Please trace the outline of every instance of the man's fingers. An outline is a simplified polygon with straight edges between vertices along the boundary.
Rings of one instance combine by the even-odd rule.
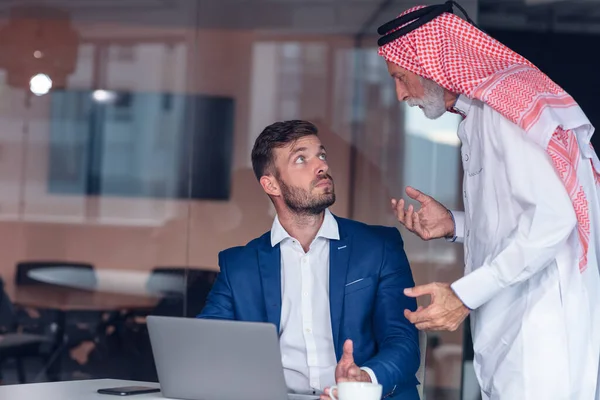
[[[394,214],[397,218],[399,221],[402,216],[404,215],[400,215],[398,207],[399,205],[399,200],[392,198],[391,200],[391,204],[392,210]]]
[[[417,310],[415,311],[414,312],[407,309],[404,310],[404,314],[407,319],[409,319],[409,321],[414,323],[411,319],[417,318],[413,316],[417,315],[422,315],[420,312],[425,308],[422,306],[418,306]],[[409,317],[410,315],[410,319]]]
[[[403,311],[405,316],[410,322],[414,324],[417,329],[422,330],[431,330],[440,331],[453,330],[455,326],[450,326],[446,321],[439,313],[439,307],[432,305],[424,308],[420,306],[415,312],[408,310]]]
[[[404,310],[404,315],[406,319],[410,322],[414,324],[418,322],[417,320],[418,318],[418,314],[407,309]]]
[[[441,331],[448,331],[452,328],[444,319],[440,318],[432,318],[432,319],[415,324],[415,327],[420,330]]]
[[[329,397],[330,389],[329,387],[328,387],[324,389],[323,394],[320,395],[320,400],[331,400],[330,395]],[[338,393],[337,389],[334,389],[333,394],[335,398],[338,398]],[[342,381],[338,381],[338,383],[340,382]]]
[[[394,199],[392,199],[392,205],[393,211],[396,217],[400,223],[404,224],[405,219],[404,200],[402,199],[398,200]]]
[[[407,209],[405,209],[405,203],[403,199],[395,200],[397,199],[392,199],[391,202],[393,211],[398,221],[403,225],[411,232],[415,233],[422,238],[427,239],[423,237],[423,230],[420,224],[420,220],[418,214],[413,205],[409,205]]]
[[[424,323],[419,323],[414,326],[419,330],[440,330],[436,328],[432,322],[422,322]]]
[[[406,192],[408,196],[422,204],[430,198],[426,195],[420,191],[410,186],[406,186]]]
[[[404,289],[404,294],[409,297],[419,297],[425,295],[432,295],[432,299],[433,299],[433,295],[436,291],[438,286],[434,283],[429,283],[431,284],[427,284]]]
[[[352,380],[355,380],[359,378],[361,374],[361,370],[357,367],[359,366],[354,366],[348,369],[348,378]]]
[[[343,353],[340,362],[344,361],[347,362],[353,362],[353,344],[352,340],[348,339],[344,342],[343,349]]]
[[[421,238],[425,239],[423,236],[423,230],[420,223],[420,219],[418,214],[419,213],[415,212],[413,214],[413,228],[414,232],[418,234]]]
[[[428,307],[424,308],[420,307],[414,312],[409,310],[404,310],[404,315],[411,323],[415,324],[433,320],[432,317],[430,308]]]
[[[413,219],[414,209],[412,205],[409,205],[409,206],[405,214],[405,217],[404,224],[409,231],[413,232]]]

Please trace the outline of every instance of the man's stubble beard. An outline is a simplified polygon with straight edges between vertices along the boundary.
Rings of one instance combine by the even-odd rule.
[[[283,201],[287,205],[290,210],[299,215],[319,215],[326,209],[335,203],[335,193],[333,180],[330,175],[325,175],[325,176],[314,181],[311,186],[313,189],[322,179],[330,179],[332,183],[330,190],[326,193],[315,195],[304,189],[288,185],[278,177],[277,178],[279,182]]]

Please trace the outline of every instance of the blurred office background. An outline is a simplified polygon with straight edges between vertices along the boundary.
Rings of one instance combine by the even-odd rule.
[[[192,317],[200,311],[218,269],[217,252],[244,243],[270,229],[274,212],[251,172],[250,152],[255,138],[267,124],[283,119],[307,119],[317,124],[329,153],[339,201],[331,209],[338,215],[369,223],[398,226],[389,208],[389,197],[402,195],[405,185],[414,185],[451,207],[461,209],[461,166],[456,115],[450,114],[431,122],[419,111],[398,103],[391,78],[376,51],[376,27],[417,3],[403,0],[0,0],[0,331],[0,379],[2,384],[97,378],[157,380],[143,317],[152,314]],[[594,106],[600,86],[593,53],[600,28],[600,2],[591,0],[464,0],[460,2],[483,29],[530,59],[575,96],[594,123],[600,119]],[[428,335],[425,393],[428,399],[478,399],[468,329]],[[417,284],[458,279],[463,269],[462,247],[441,241],[423,242],[401,229]]]

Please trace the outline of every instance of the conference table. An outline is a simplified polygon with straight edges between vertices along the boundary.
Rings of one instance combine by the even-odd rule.
[[[13,280],[6,281],[4,288],[12,303],[24,309],[49,310],[55,312],[55,318],[53,318],[55,343],[52,347],[52,357],[45,367],[45,371],[51,380],[60,380],[62,371],[60,357],[67,348],[68,337],[66,333],[67,315],[76,312],[109,314],[116,318],[121,318],[122,311],[135,311],[142,314],[151,312],[161,299],[163,290],[173,293],[179,292],[183,293],[183,282],[180,278],[167,275],[159,275],[155,277],[157,290],[151,291],[145,286],[150,272],[138,271],[127,271],[107,269],[94,271],[96,280],[89,279],[90,271],[82,270],[69,267],[59,268],[40,268],[28,272],[28,277],[46,285],[16,285]],[[98,315],[96,320],[100,321],[102,317]]]
[[[110,379],[99,379],[95,380],[86,380],[59,382],[25,384],[0,386],[0,399],[5,400],[110,400],[120,397],[118,396],[101,394],[97,393],[97,389],[126,386],[145,386],[158,388],[161,386],[157,383],[133,381]],[[160,392],[158,392],[125,397],[134,400],[165,399]]]
[[[138,394],[130,396],[120,396],[101,394],[97,393],[97,389],[130,386],[142,386],[156,388],[160,388],[159,383],[137,381],[110,379],[98,379],[94,380],[85,380],[43,383],[37,383],[0,386],[0,400],[109,400],[121,397],[133,400],[159,400],[170,399],[163,396],[161,392],[142,394]],[[301,395],[289,395],[289,400],[300,400],[313,399],[313,396]]]

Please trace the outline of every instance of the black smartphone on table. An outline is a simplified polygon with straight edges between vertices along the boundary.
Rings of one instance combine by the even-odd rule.
[[[123,396],[151,393],[160,392],[160,388],[156,388],[140,386],[125,386],[121,387],[98,389],[97,393],[104,394]]]

